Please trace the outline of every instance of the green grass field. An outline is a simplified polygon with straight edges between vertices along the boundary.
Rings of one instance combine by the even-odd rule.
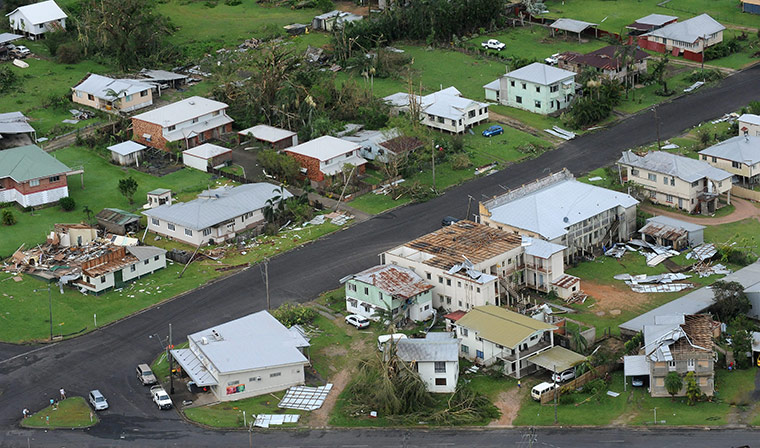
[[[49,406],[27,418],[21,421],[21,426],[32,428],[59,428],[63,429],[74,428],[83,428],[92,426],[100,422],[96,414],[82,397],[71,397],[59,402],[55,407]]]
[[[275,393],[229,402],[225,402],[211,406],[204,406],[187,409],[183,411],[186,417],[192,421],[205,425],[217,428],[245,428],[244,423],[250,424],[252,416],[259,414],[297,414],[303,417],[309,414],[305,411],[279,408],[277,405],[286,392],[280,391]],[[300,422],[295,424],[288,423],[273,428],[286,428],[299,426]],[[243,413],[245,411],[245,420]]]
[[[529,59],[536,59],[539,63],[553,54],[569,51],[587,53],[609,45],[607,42],[595,39],[585,40],[580,44],[576,36],[566,36],[558,34],[553,37],[548,29],[540,26],[528,26],[524,27],[511,28],[504,32],[485,35],[471,40],[478,47],[488,39],[497,39],[506,45],[505,49],[497,53],[504,56],[511,56]]]

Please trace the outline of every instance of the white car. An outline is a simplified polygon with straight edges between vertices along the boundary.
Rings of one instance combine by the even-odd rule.
[[[154,402],[160,410],[171,409],[173,405],[171,399],[162,386],[156,386],[151,387],[150,391]]]
[[[551,56],[546,58],[545,59],[545,63],[553,66],[554,65],[558,64],[560,53],[556,53]]]
[[[575,373],[573,369],[571,369],[558,373],[554,373],[552,376],[552,381],[559,383],[565,382],[575,378]]]
[[[505,48],[505,44],[496,39],[489,39],[488,41],[484,42],[481,44],[483,48],[501,51]]]
[[[88,400],[95,410],[98,411],[108,409],[109,405],[106,399],[99,390],[91,390],[88,396]]]
[[[367,328],[370,324],[369,319],[359,315],[354,314],[346,316],[345,321],[346,323],[355,327],[359,329]]]
[[[31,54],[31,51],[26,47],[21,45],[17,45],[15,49],[18,53],[24,56]]]

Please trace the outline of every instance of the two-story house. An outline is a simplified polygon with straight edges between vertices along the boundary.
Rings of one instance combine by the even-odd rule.
[[[479,222],[488,226],[529,237],[542,239],[565,247],[565,258],[569,262],[585,254],[596,253],[605,245],[630,239],[636,233],[636,208],[638,201],[628,194],[580,182],[567,170],[563,170],[517,188],[479,204]]]
[[[194,96],[132,117],[133,139],[147,146],[169,151],[167,144],[176,142],[180,149],[188,149],[212,139],[217,138],[226,133],[231,132],[233,120],[226,113],[228,105],[221,102],[198,96]]]
[[[739,130],[739,135],[760,136],[760,115],[750,114],[743,114],[737,119]]]
[[[49,0],[17,7],[5,15],[8,17],[11,31],[15,33],[20,33],[27,36],[33,40],[42,38],[46,32],[64,30],[66,27],[66,20],[67,16],[54,0]]]
[[[104,254],[84,262],[81,266],[82,271],[81,278],[74,282],[75,286],[96,294],[111,288],[120,288],[127,282],[150,274],[155,271],[166,267],[165,250],[160,248],[149,246],[124,246],[114,248]]]
[[[488,104],[462,97],[459,90],[452,86],[424,96],[420,96],[401,92],[383,98],[391,107],[392,112],[418,113],[422,124],[434,129],[455,134],[464,133],[469,129],[488,120],[489,115]]]
[[[550,349],[554,346],[554,334],[555,326],[503,308],[491,305],[477,307],[471,310],[464,316],[457,320],[454,326],[457,336],[461,339],[460,348],[460,356],[488,367],[499,361],[504,361],[504,374],[519,378],[539,370],[538,366],[528,361],[528,358]]]
[[[627,150],[618,161],[623,182],[630,181],[643,189],[647,197],[653,202],[684,210],[691,213],[712,214],[719,208],[719,197],[723,194],[727,194],[727,201],[730,205],[730,193],[733,174],[712,166],[704,161],[696,160],[662,151],[653,151],[641,156]]]
[[[574,52],[566,52],[561,54],[558,58],[558,67],[567,70],[580,74],[587,70],[593,70],[601,76],[622,83],[635,83],[641,73],[647,73],[647,61],[649,54],[639,49],[635,49],[632,55],[632,59],[628,65],[617,52],[619,47],[611,45],[585,54]]]
[[[460,341],[453,332],[427,332],[424,338],[409,338],[400,340],[395,344],[397,357],[405,362],[409,363],[425,384],[430,393],[454,393],[458,382],[459,366],[459,347]]]
[[[0,151],[0,202],[16,202],[23,207],[35,206],[53,203],[64,197],[68,197],[67,175],[75,172],[36,145],[28,145]]]
[[[361,148],[359,144],[331,136],[323,136],[285,149],[284,153],[298,161],[301,166],[301,173],[315,185],[322,186],[332,183],[336,176],[340,176],[347,164],[355,168],[354,177],[364,173],[367,161],[359,155]]]
[[[659,14],[650,14],[635,21],[635,22],[627,26],[629,35],[637,36],[663,27],[669,24],[677,22],[678,17]]]
[[[95,74],[90,74],[72,88],[72,101],[75,103],[110,112],[127,112],[153,105],[152,91],[153,85],[133,79],[115,79]]]
[[[733,174],[735,183],[739,183],[753,185],[760,181],[760,136],[754,136],[748,135],[733,137],[714,145],[699,152],[700,160],[704,161],[712,166]]]
[[[576,92],[574,72],[536,62],[516,70],[507,73],[500,78],[499,100],[502,104],[536,113],[545,115],[561,111],[570,105]]]
[[[641,35],[638,39],[639,48],[656,51],[662,53],[671,53],[675,55],[679,55],[691,60],[702,61],[704,49],[722,42],[725,27],[707,14],[700,15],[680,22],[674,22]]]
[[[378,265],[340,280],[345,282],[346,308],[349,313],[361,315],[370,319],[379,320],[378,310],[391,311],[394,317],[401,315],[405,318],[415,321],[423,321],[428,319],[433,315],[432,298],[432,292],[433,286],[426,283],[418,274],[411,270],[397,265]]]

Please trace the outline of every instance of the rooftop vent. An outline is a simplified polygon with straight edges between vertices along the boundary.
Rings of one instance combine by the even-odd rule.
[[[221,335],[215,330],[212,330],[212,334],[217,341],[221,341],[223,339]]]

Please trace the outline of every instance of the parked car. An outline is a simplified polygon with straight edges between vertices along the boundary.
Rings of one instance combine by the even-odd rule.
[[[554,65],[558,64],[558,60],[560,55],[560,53],[555,53],[549,57],[545,58],[545,63],[553,66]]]
[[[187,388],[190,393],[194,393],[195,394],[209,391],[209,387],[207,386],[197,386],[195,382],[190,380],[187,384]]]
[[[460,221],[460,219],[450,216],[445,216],[442,220],[441,224],[443,228],[444,227],[449,226],[459,221]]]
[[[641,387],[645,386],[646,382],[647,384],[649,379],[647,376],[633,376],[632,379],[632,386],[637,387]]]
[[[353,314],[345,317],[345,322],[348,324],[354,326],[359,329],[367,328],[370,324],[370,320],[360,315]]]
[[[554,389],[557,385],[553,383],[543,382],[533,387],[531,391],[531,396],[534,400],[539,401],[541,400],[541,396],[546,393]]]
[[[93,408],[97,411],[108,409],[109,405],[106,399],[99,390],[91,390],[88,395],[88,399]]]
[[[22,45],[18,45],[15,49],[17,52],[23,56],[27,56],[27,55],[31,54],[31,51],[26,47]]]
[[[157,380],[154,374],[150,368],[147,364],[139,364],[136,369],[137,377],[140,382],[144,385],[152,385],[157,383]]]
[[[557,383],[561,383],[575,378],[575,373],[573,369],[571,369],[558,373],[554,373],[552,376],[552,381],[556,382]]]
[[[150,391],[154,402],[158,408],[164,410],[172,408],[173,404],[171,399],[162,386],[159,385],[151,387]]]
[[[402,333],[397,333],[393,334],[386,334],[378,336],[377,341],[378,350],[384,351],[384,347],[387,343],[392,341],[394,344],[403,339],[407,339],[407,335]]]
[[[484,42],[481,44],[483,48],[501,51],[505,48],[505,44],[496,39],[489,39],[488,41]]]
[[[483,131],[482,134],[485,137],[490,137],[498,135],[503,134],[504,130],[503,130],[502,126],[496,125],[492,125]]]

